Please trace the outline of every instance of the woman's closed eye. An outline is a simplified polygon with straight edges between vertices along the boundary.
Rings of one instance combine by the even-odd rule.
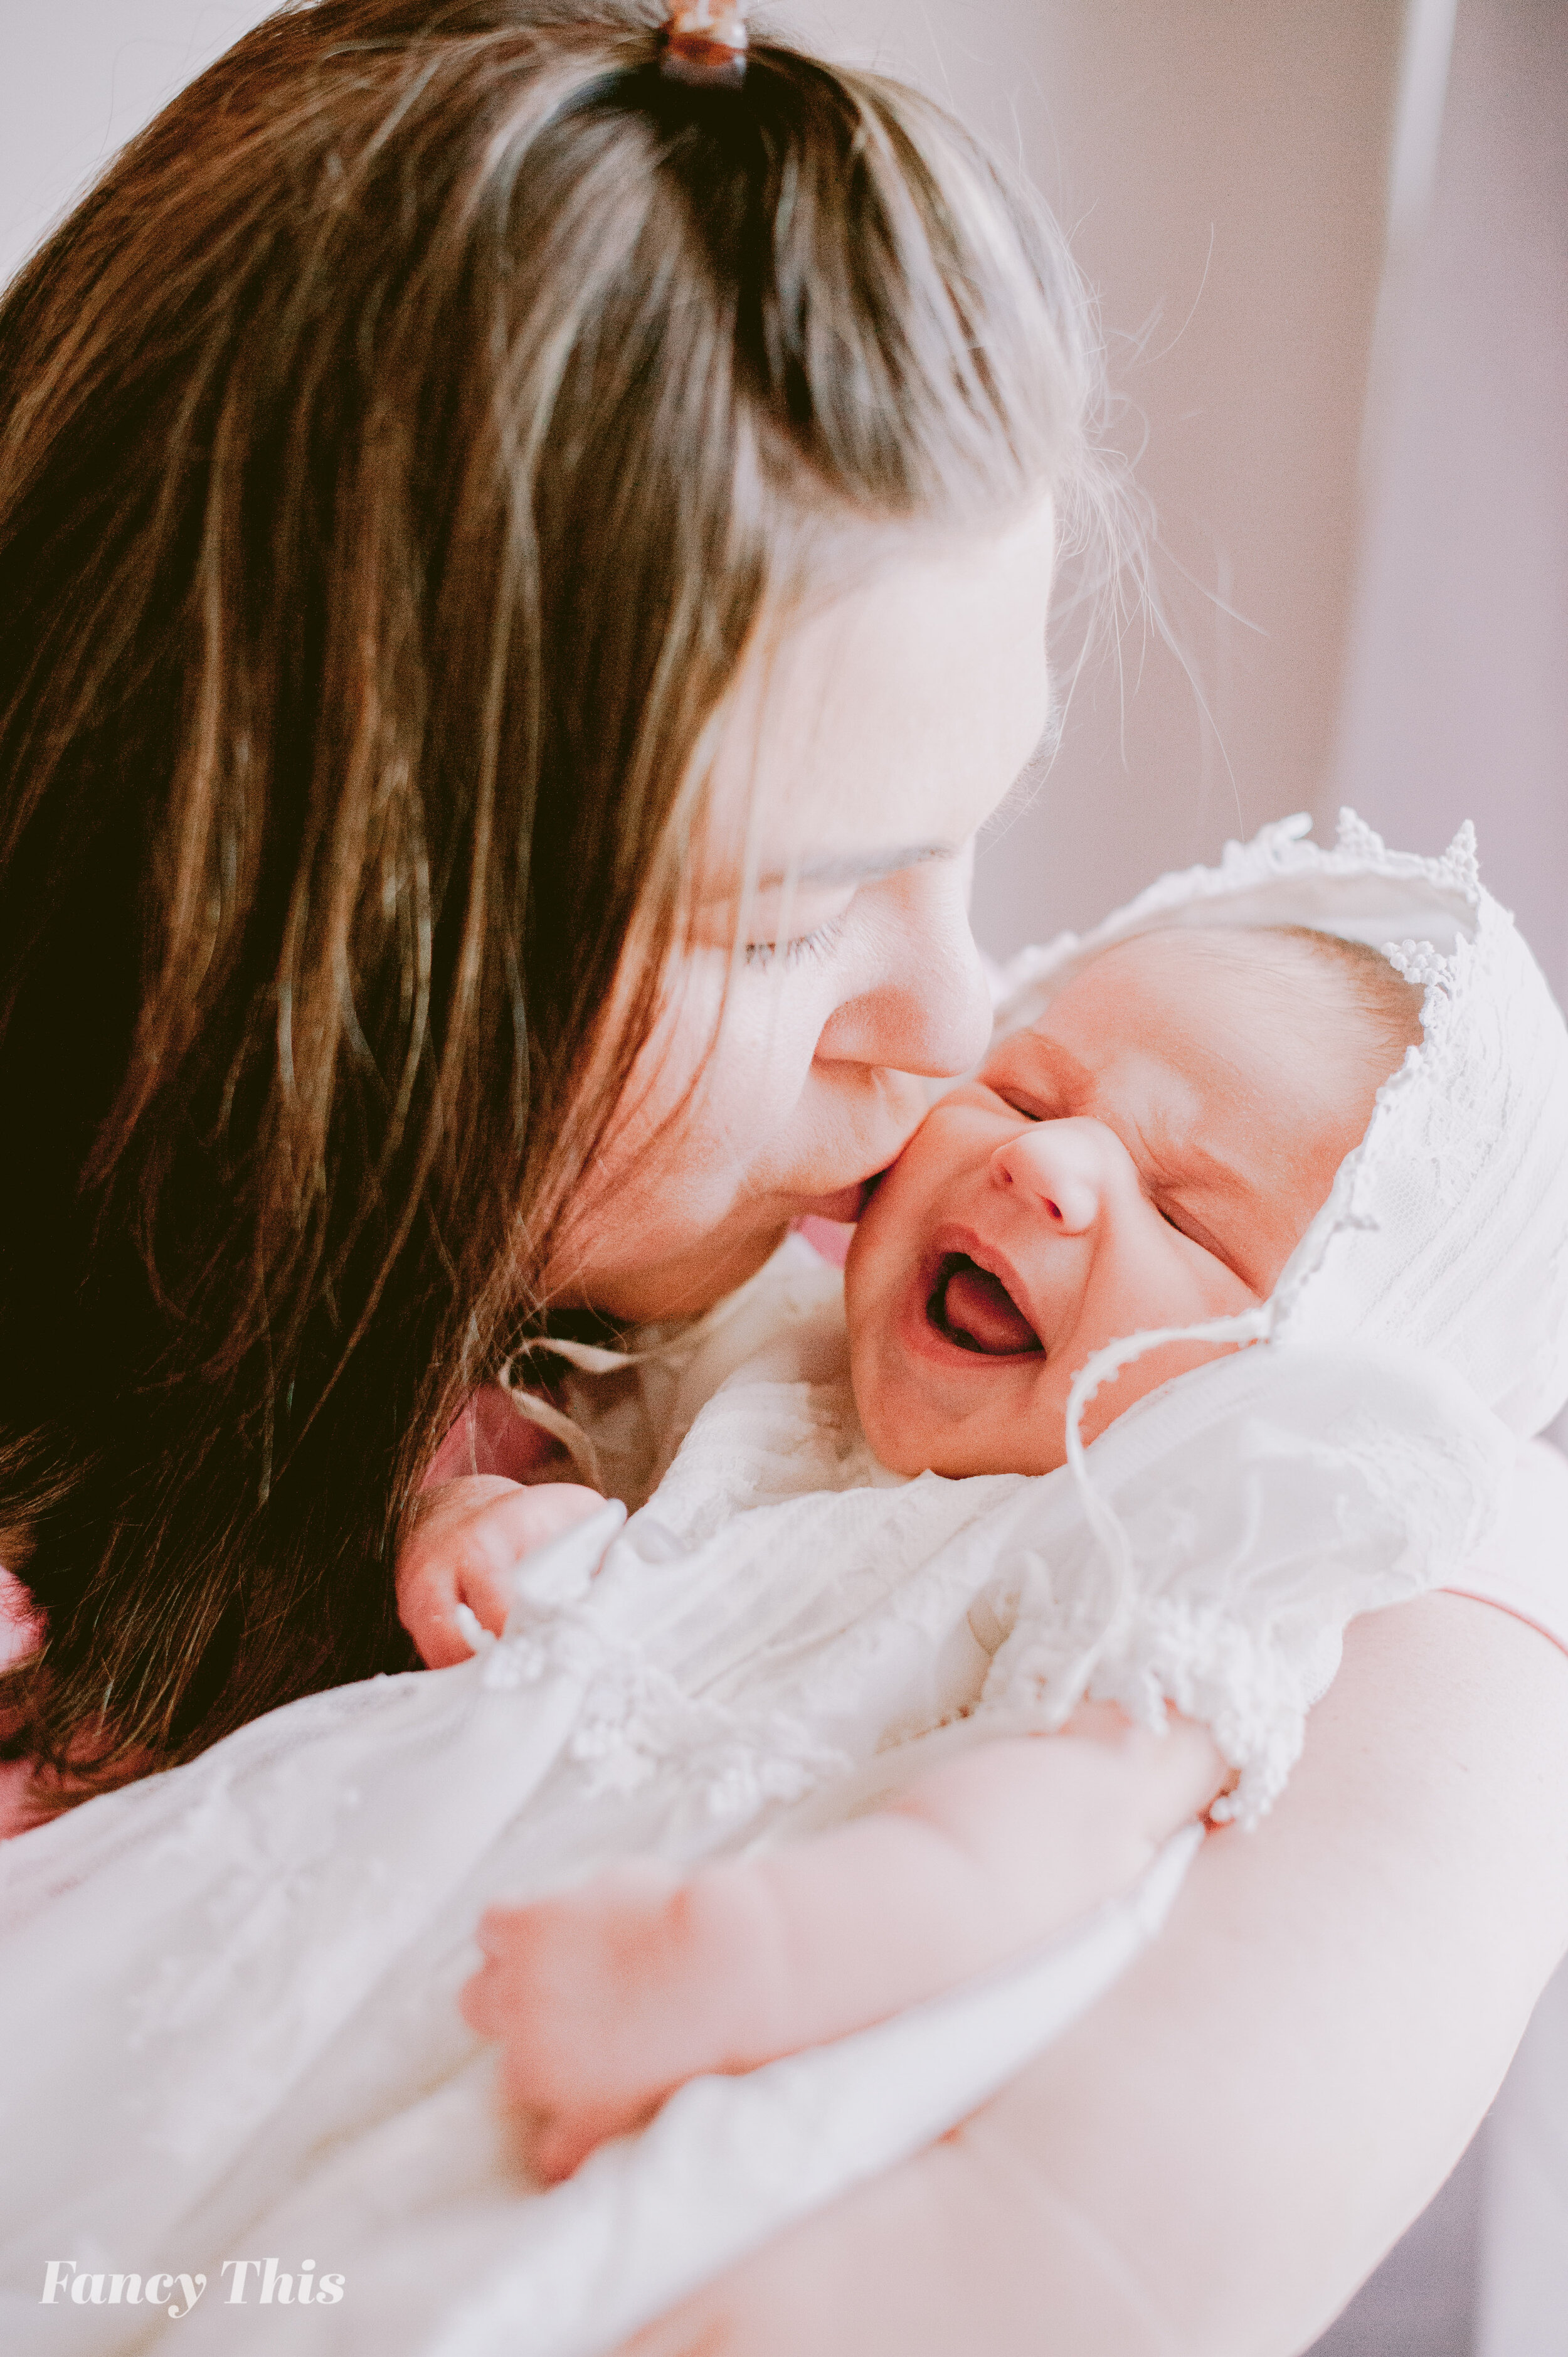
[[[767,968],[781,963],[787,969],[808,958],[822,958],[829,954],[843,933],[844,920],[841,917],[830,920],[805,933],[780,941],[746,942],[744,946],[744,962],[747,966]]]

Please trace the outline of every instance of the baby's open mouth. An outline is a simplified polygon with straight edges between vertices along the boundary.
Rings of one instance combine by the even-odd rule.
[[[985,1355],[1013,1355],[1024,1352],[1043,1353],[1043,1343],[1002,1282],[962,1253],[949,1253],[942,1257],[927,1307],[927,1317],[939,1331],[960,1348]]]

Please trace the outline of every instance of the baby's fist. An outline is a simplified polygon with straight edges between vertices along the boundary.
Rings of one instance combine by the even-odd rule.
[[[512,1600],[514,1573],[522,1558],[598,1511],[605,1503],[599,1493],[581,1485],[562,1483],[524,1487],[497,1475],[456,1478],[428,1490],[399,1555],[396,1581],[399,1615],[428,1667],[446,1667],[467,1659],[473,1650],[456,1620],[457,1606],[466,1604],[483,1626],[499,1636]]]
[[[487,1961],[465,1986],[460,2007],[471,2029],[502,2042],[501,2090],[513,2113],[520,2147],[534,2176],[550,2184],[572,2173],[598,2142],[639,2126],[677,2083],[720,2059],[707,2050],[714,2000],[704,2003],[703,1975],[685,1969],[689,1928],[680,1877],[657,1862],[636,1860],[607,1870],[576,1889],[521,1907],[493,1906],[481,1920],[478,1940]]]

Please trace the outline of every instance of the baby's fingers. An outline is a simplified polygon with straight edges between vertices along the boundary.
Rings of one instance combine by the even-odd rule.
[[[571,2122],[558,2115],[516,2113],[518,2139],[529,2173],[540,2183],[550,2186],[571,2177],[601,2138],[586,2133],[581,2124]]]
[[[499,1496],[476,1519],[456,1555],[456,1600],[467,1605],[483,1627],[496,1636],[501,1634],[514,1597],[516,1572],[526,1557],[603,1509],[605,1501],[600,1493],[577,1484],[552,1484]]]
[[[552,1483],[525,1488],[510,1488],[489,1502],[472,1528],[478,1547],[466,1550],[465,1563],[482,1554],[489,1568],[504,1570],[606,1508],[602,1493],[577,1483]]]
[[[481,2037],[493,2040],[502,2037],[514,2016],[515,2006],[509,2003],[510,1959],[506,1947],[506,1922],[514,1910],[492,1908],[481,1918],[476,1936],[486,1959],[465,1984],[459,1995],[459,2009],[465,2021]]]
[[[1152,1779],[1148,1792],[1152,1810],[1151,1831],[1161,1839],[1196,1818],[1203,1818],[1221,1796],[1234,1789],[1239,1774],[1220,1752],[1208,1727],[1171,1711],[1164,1735],[1140,1730]]]
[[[399,1610],[401,1619],[427,1668],[439,1670],[468,1659],[473,1649],[453,1618],[457,1598],[451,1568],[433,1563],[415,1577],[399,1581]]]
[[[1238,1773],[1222,1755],[1208,1727],[1169,1709],[1163,1731],[1131,1723],[1114,1704],[1083,1701],[1064,1724],[1061,1734],[1102,1742],[1138,1770],[1151,1836],[1162,1840],[1192,1819],[1203,1817],[1219,1798],[1234,1788]]]
[[[571,2177],[599,2144],[643,2126],[658,2104],[643,2102],[614,2106],[586,2106],[568,2112],[513,2112],[518,2148],[531,2175],[542,2184],[553,2185]]]
[[[1172,1747],[1173,1794],[1179,1824],[1191,1816],[1204,1816],[1219,1799],[1235,1789],[1240,1773],[1220,1751],[1208,1726],[1171,1713],[1165,1741]]]

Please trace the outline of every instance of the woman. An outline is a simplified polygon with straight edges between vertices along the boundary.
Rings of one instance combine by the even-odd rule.
[[[616,1326],[696,1312],[748,1275],[800,1213],[847,1211],[913,1124],[918,1075],[961,1070],[983,1041],[985,1006],[964,911],[970,845],[1043,731],[1052,508],[1075,526],[1096,495],[1084,430],[1091,382],[1068,270],[1039,217],[920,102],[762,45],[718,84],[671,76],[672,48],[640,11],[486,0],[327,0],[260,27],[151,126],[17,282],[0,332],[0,1102],[28,1108],[27,1150],[5,1157],[0,1291],[0,1553],[30,1590],[40,1637],[0,1695],[36,1794],[75,1797],[193,1755],[280,1702],[404,1663],[390,1556],[456,1409],[541,1313],[577,1308]],[[1568,1860],[1545,1800],[1568,1668],[1520,1622],[1444,1597],[1360,1632],[1286,1813],[1244,1849],[1216,1843],[1177,1926],[1128,1989],[962,2136],[761,2261],[649,2347],[1039,2347],[1043,2317],[1062,2351],[1294,2348],[1330,2311],[1449,2163],[1568,1932]],[[1380,2141],[1346,2125],[1369,2089],[1391,2115]]]

